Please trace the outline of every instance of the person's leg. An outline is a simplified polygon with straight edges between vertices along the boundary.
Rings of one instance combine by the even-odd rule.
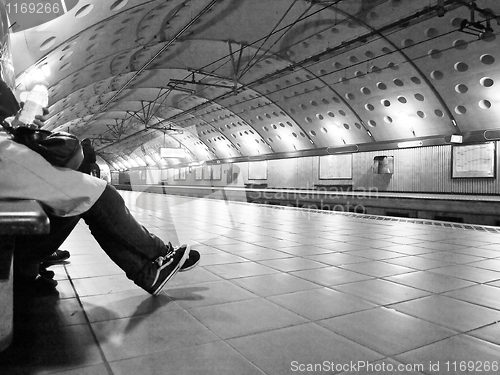
[[[123,199],[113,186],[108,185],[100,197],[90,209],[81,216],[90,228],[92,234],[102,248],[108,255],[126,274],[128,278],[132,280],[139,286],[151,293],[156,294],[164,284],[158,287],[150,288],[157,282],[159,270],[173,262],[174,269],[172,275],[169,275],[167,280],[173,276],[183,264],[189,252],[189,248],[182,248],[174,259],[170,259],[170,255],[175,255],[175,250],[170,244],[166,244],[135,220],[127,208]]]
[[[49,257],[67,238],[77,224],[80,218],[79,216],[67,217],[60,217],[47,213],[50,221],[50,233],[43,235],[36,235],[20,236],[16,238],[14,262],[14,272],[21,277],[31,278],[38,276],[39,267],[40,263]]]

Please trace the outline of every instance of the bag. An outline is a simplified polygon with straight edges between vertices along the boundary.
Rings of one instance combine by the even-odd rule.
[[[38,153],[54,166],[65,167],[77,170],[84,158],[82,148],[79,139],[75,136],[69,133],[63,132],[53,132],[40,129],[36,129],[20,126],[20,127],[8,129],[8,132],[13,135],[13,140],[26,146]]]

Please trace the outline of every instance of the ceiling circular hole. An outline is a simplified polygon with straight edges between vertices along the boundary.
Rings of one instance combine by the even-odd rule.
[[[463,50],[467,48],[468,46],[468,42],[464,40],[460,39],[453,41],[453,47],[459,50]]]
[[[450,24],[455,28],[459,28],[460,27],[463,20],[463,19],[459,17],[456,17],[450,20]]]
[[[399,65],[396,64],[392,62],[391,62],[387,64],[388,67],[393,70],[399,70]]]
[[[431,58],[436,59],[440,59],[443,55],[441,51],[437,49],[432,49],[428,51],[428,54]]]
[[[392,124],[393,120],[390,116],[385,116],[384,119],[385,122],[390,124],[391,122]]]
[[[414,44],[415,43],[414,40],[407,38],[408,39],[404,39],[401,44],[402,44],[402,47],[408,47]]]
[[[490,87],[494,85],[494,80],[488,77],[484,77],[480,79],[480,84],[485,87]]]
[[[455,112],[458,114],[463,115],[467,112],[467,110],[465,106],[456,106],[455,108]]]
[[[82,18],[88,15],[92,10],[94,6],[92,5],[94,4],[87,4],[78,10],[75,15],[76,18]]]
[[[40,46],[40,51],[44,51],[48,49],[54,45],[56,40],[56,37],[54,36],[45,40]]]
[[[489,65],[493,64],[495,62],[495,58],[492,56],[488,54],[485,54],[480,57],[480,61],[484,64]]]
[[[426,114],[424,112],[419,110],[418,112],[417,110],[417,115],[421,118],[425,118],[426,116]]]
[[[393,82],[395,85],[400,87],[404,86],[404,82],[402,80],[398,79],[394,79]]]
[[[468,91],[468,87],[464,84],[459,84],[455,86],[455,91],[458,93],[464,94],[465,93]]]
[[[387,89],[387,85],[381,82],[379,82],[378,84],[377,82],[377,87],[381,90],[385,90]]]
[[[421,82],[420,78],[413,76],[412,78],[411,76],[411,81],[416,84],[421,84]]]
[[[363,87],[360,89],[361,93],[362,93],[366,95],[367,95],[371,94],[371,90],[365,87]]]
[[[478,102],[479,106],[479,107],[483,109],[487,109],[491,108],[491,102],[487,100],[482,100]]]
[[[425,35],[430,38],[433,38],[439,35],[439,30],[435,28],[429,28],[425,30]]]
[[[59,70],[61,71],[65,70],[69,68],[71,64],[71,62],[69,62],[61,66]]]
[[[414,96],[416,100],[420,101],[424,101],[425,99],[425,98],[422,94],[418,93],[417,92]]]
[[[438,70],[434,70],[436,71],[431,72],[431,78],[435,79],[436,80],[440,80],[444,78],[444,73]]]
[[[460,71],[458,72],[463,72],[467,71],[469,67],[468,66],[466,63],[462,62],[457,62],[454,66],[455,70]]]

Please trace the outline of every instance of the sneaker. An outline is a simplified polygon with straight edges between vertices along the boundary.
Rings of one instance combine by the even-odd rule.
[[[150,287],[146,289],[151,295],[157,295],[168,281],[177,273],[185,262],[189,254],[190,250],[189,245],[182,245],[181,247],[175,248],[169,244],[169,251],[165,256],[161,256],[152,262],[157,267],[157,271],[155,279]]]
[[[64,262],[65,260],[69,259],[70,255],[69,251],[63,250],[56,250],[46,259],[41,263],[44,265],[50,265]]]
[[[201,256],[199,252],[195,250],[190,250],[188,256],[188,257],[185,262],[182,266],[179,271],[181,272],[189,270],[195,267],[200,261]]]

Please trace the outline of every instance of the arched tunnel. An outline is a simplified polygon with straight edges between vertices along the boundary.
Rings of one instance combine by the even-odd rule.
[[[97,155],[102,178],[117,188],[136,218],[165,241],[189,241],[203,255],[199,268],[177,277],[155,303],[133,290],[113,264],[99,257],[86,227],[69,239],[72,263],[56,268],[64,299],[50,316],[65,316],[47,347],[65,352],[56,360],[39,348],[25,361],[0,358],[10,371],[27,368],[44,372],[112,374],[288,374],[292,373],[421,374],[497,373],[500,356],[500,239],[500,184],[498,171],[500,127],[500,0],[48,0],[30,2],[42,6],[39,19],[29,1],[1,0],[3,32],[11,35],[2,52],[2,76],[21,102],[41,71],[49,89],[49,111],[43,130],[69,132],[82,140],[89,139]],[[28,346],[27,341],[12,348],[19,357]]]

